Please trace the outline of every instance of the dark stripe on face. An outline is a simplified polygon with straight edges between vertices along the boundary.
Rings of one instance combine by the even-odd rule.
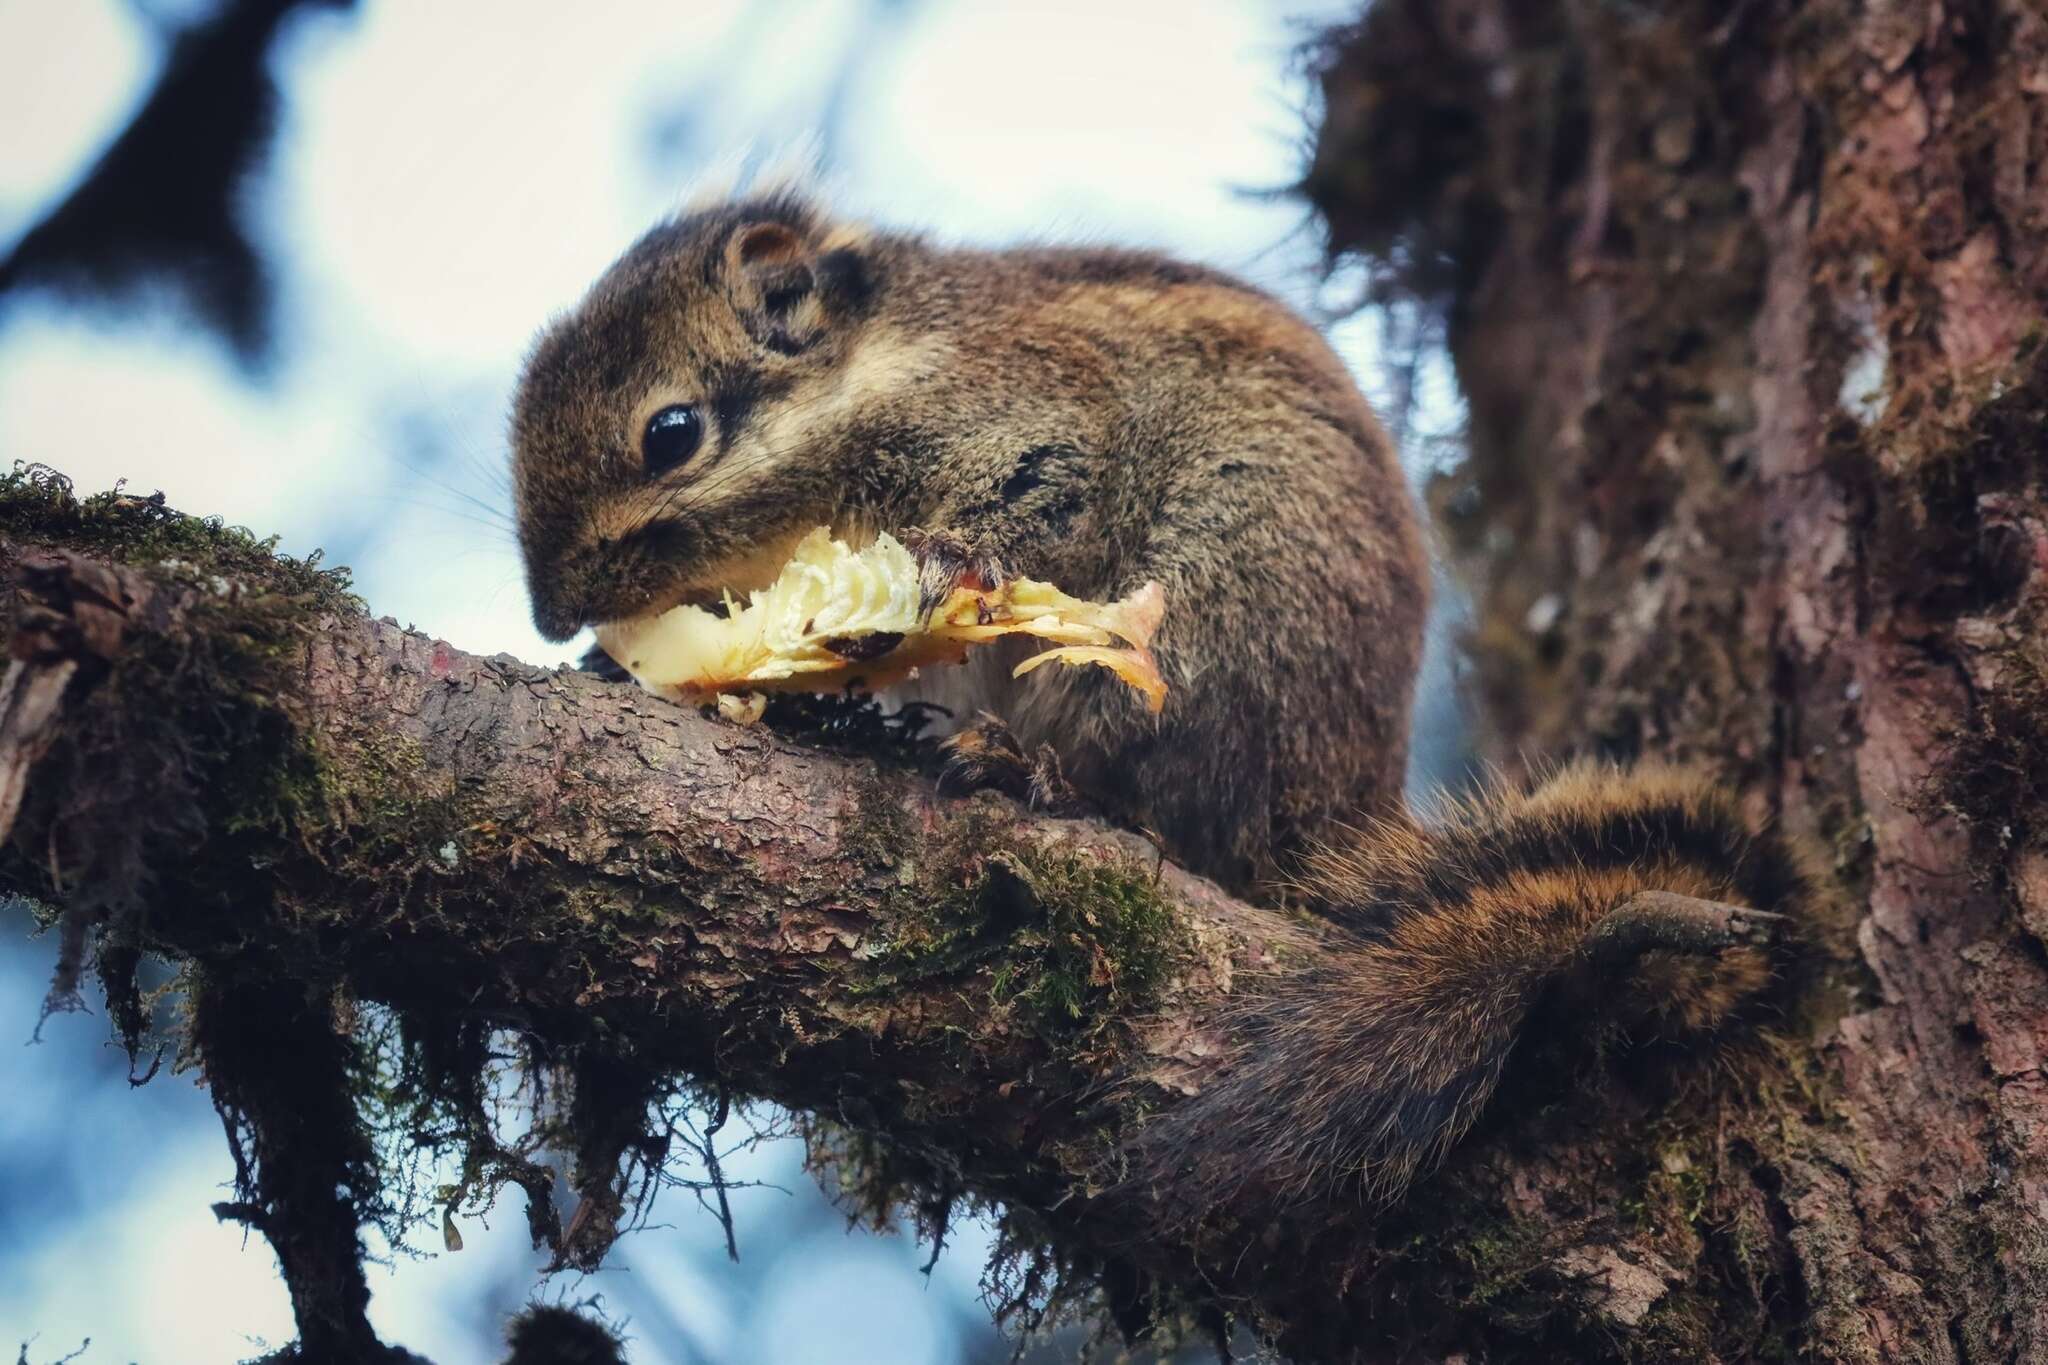
[[[763,386],[759,372],[751,369],[733,369],[721,377],[713,386],[711,406],[718,428],[718,458],[729,452],[736,438],[749,422],[760,400]]]
[[[793,386],[793,380],[782,378],[771,379],[751,367],[731,366],[717,376],[710,387],[710,406],[717,425],[717,448],[711,460],[705,462],[703,469],[711,468],[730,451],[738,438],[747,428],[762,402],[785,395]]]

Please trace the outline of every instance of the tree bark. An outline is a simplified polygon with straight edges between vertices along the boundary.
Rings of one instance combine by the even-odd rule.
[[[1328,114],[1308,186],[1340,250],[1361,253],[1390,295],[1442,309],[1470,419],[1470,458],[1433,489],[1448,541],[1476,598],[1471,640],[1489,750],[1502,761],[1584,747],[1708,760],[1829,859],[1844,912],[1798,1057],[1815,1091],[1811,1110],[1771,1104],[1739,1115],[1707,1141],[1716,1181],[1663,1249],[1668,1286],[1704,1290],[1715,1323],[1696,1358],[1943,1362],[2048,1359],[2048,958],[2048,347],[2048,15],[2028,0],[1633,5],[1389,0],[1324,51]]]

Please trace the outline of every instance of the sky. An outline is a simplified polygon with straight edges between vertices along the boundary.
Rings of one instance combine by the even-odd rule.
[[[819,149],[827,192],[842,211],[978,244],[1054,238],[1155,246],[1242,274],[1309,309],[1344,295],[1345,281],[1319,285],[1317,243],[1301,203],[1276,195],[1301,167],[1309,96],[1293,52],[1314,26],[1346,15],[1345,3],[1241,0],[910,4],[897,0],[583,0],[366,0],[355,15],[304,15],[283,38],[275,67],[286,105],[274,155],[248,187],[247,212],[282,284],[278,354],[260,383],[168,300],[113,314],[39,298],[0,301],[0,459],[47,461],[89,492],[121,481],[349,565],[372,608],[472,649],[551,663],[581,650],[542,643],[528,621],[504,483],[506,401],[530,337],[697,180],[808,143]],[[289,1311],[268,1250],[207,1212],[231,1171],[217,1121],[191,1077],[164,1077],[133,1091],[99,1016],[60,1015],[30,1044],[54,947],[22,940],[19,910],[0,917],[0,1164],[0,1351],[35,1335],[30,1360],[56,1359],[92,1337],[81,1363],[234,1360],[290,1339]],[[749,1169],[793,1192],[749,1191],[739,1199],[744,1275],[727,1266],[714,1228],[681,1203],[591,1280],[541,1286],[550,1298],[599,1296],[639,1339],[639,1360],[951,1362],[988,1347],[974,1290],[987,1231],[967,1227],[928,1282],[911,1239],[847,1235],[783,1143],[756,1154]],[[66,191],[137,106],[162,57],[161,22],[206,12],[206,0],[0,0],[0,247]],[[373,1269],[373,1318],[385,1335],[448,1365],[495,1360],[490,1323],[540,1284],[511,1200],[489,1226],[464,1226],[465,1250]],[[1372,394],[1382,389],[1370,313],[1335,324],[1331,336]],[[1454,422],[1448,376],[1425,370],[1425,410]]]

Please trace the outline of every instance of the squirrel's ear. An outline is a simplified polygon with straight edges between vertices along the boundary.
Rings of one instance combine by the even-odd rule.
[[[735,232],[729,243],[729,259],[734,266],[743,270],[759,272],[793,264],[803,264],[808,253],[803,239],[795,229],[778,222],[760,222],[747,225]]]
[[[745,224],[732,233],[725,250],[725,262],[733,303],[756,342],[784,354],[799,354],[823,334],[827,320],[818,296],[814,251],[801,232],[785,223],[768,221]]]
[[[877,286],[864,228],[841,224],[820,229],[822,238],[807,229],[774,218],[742,223],[725,241],[723,266],[732,303],[755,342],[787,356],[801,353],[824,336],[831,327],[859,317],[871,307]]]

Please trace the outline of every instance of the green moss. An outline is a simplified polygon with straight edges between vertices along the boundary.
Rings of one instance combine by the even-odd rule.
[[[160,492],[143,497],[122,488],[80,498],[67,477],[45,466],[16,462],[11,471],[0,475],[0,534],[17,543],[60,545],[125,563],[147,564],[210,589],[223,598],[235,597],[238,586],[301,600],[311,610],[358,610],[363,605],[351,592],[346,568],[322,568],[318,551],[303,560],[276,553],[277,537],[259,538],[245,528],[225,525],[220,519],[189,516],[169,508]]]
[[[869,978],[852,992],[892,1000],[919,986],[985,997],[1000,1009],[970,1008],[974,1025],[948,1035],[966,1067],[995,1030],[1041,1039],[1055,1064],[1086,1055],[1094,1068],[1125,1043],[1129,1022],[1155,1004],[1194,949],[1193,937],[1157,884],[1154,869],[1133,858],[1025,840],[1007,803],[986,799],[965,804],[938,835],[908,829],[900,804],[880,787],[859,805],[873,867],[890,874],[901,893],[891,897],[885,933],[854,967]],[[854,1219],[879,1227],[907,1220],[925,1242],[937,1245],[952,1214],[974,1208],[997,1224],[999,1236],[982,1285],[996,1319],[1031,1340],[1064,1325],[1107,1322],[1100,1290],[1106,1271],[1095,1259],[1076,1260],[1056,1221],[1043,1218],[1030,1196],[1001,1208],[976,1199],[962,1184],[954,1152],[900,1141],[900,1131],[949,1121],[912,1089],[894,1098],[902,1121],[890,1141],[812,1116],[801,1120],[814,1167]],[[984,1166],[981,1177],[1042,1192],[1114,1180],[1121,1125],[1133,1110],[1105,1105],[1100,1124],[998,1177]],[[1175,1339],[1187,1328],[1179,1301],[1162,1283],[1144,1291],[1155,1344]],[[915,864],[899,855],[906,846],[917,849]]]
[[[1010,879],[1043,914],[1013,935],[1003,971],[990,985],[997,1001],[1014,1000],[1043,1022],[1077,1024],[1096,1006],[1124,1011],[1153,1001],[1176,962],[1192,945],[1175,912],[1145,870],[1128,860],[1105,860],[1056,849],[1016,850],[991,860],[990,876]]]
[[[1547,1315],[1547,1306],[1529,1303],[1531,1275],[1546,1267],[1551,1230],[1520,1218],[1502,1218],[1474,1226],[1435,1230],[1434,1236],[1445,1236],[1441,1246],[1464,1271],[1466,1278],[1457,1295],[1466,1308],[1514,1311],[1518,1316]],[[1415,1250],[1424,1249],[1419,1238]]]
[[[893,786],[877,771],[863,771],[856,781],[854,796],[854,813],[841,834],[842,845],[850,857],[865,865],[895,872],[905,881],[915,876],[916,866],[907,864],[903,852],[916,844],[910,818]]]
[[[129,634],[108,667],[86,657],[72,705],[79,715],[43,762],[50,790],[67,794],[27,814],[14,842],[17,860],[40,848],[68,871],[59,959],[50,997],[53,1008],[75,1001],[92,930],[98,929],[99,967],[131,1051],[141,1043],[134,977],[156,852],[223,830],[229,835],[290,827],[316,798],[321,769],[287,710],[291,669],[321,614],[356,607],[344,573],[274,554],[274,542],[167,509],[161,497],[136,497],[119,490],[81,499],[55,471],[19,464],[0,478],[0,530],[9,556],[46,545],[146,567],[153,582],[167,584],[177,612]],[[33,892],[42,878],[30,869],[9,879]]]
[[[873,953],[870,964],[877,989],[941,977],[984,978],[992,1000],[1019,1010],[1034,1026],[1053,1033],[1094,1032],[1152,1001],[1192,948],[1192,938],[1149,870],[1133,859],[1032,844],[1015,838],[1002,817],[990,811],[969,814],[926,854],[926,868],[903,868],[905,894],[898,898],[887,937]],[[893,830],[888,846],[903,847]]]
[[[53,848],[68,872],[54,1001],[75,995],[90,947],[131,1053],[140,1049],[147,1015],[136,1004],[135,972],[153,901],[171,895],[186,901],[180,924],[197,937],[209,989],[241,999],[290,981],[298,1000],[317,1001],[337,993],[343,960],[333,934],[362,910],[351,894],[405,864],[420,865],[462,830],[462,811],[430,781],[417,743],[361,737],[342,755],[315,744],[297,712],[296,680],[308,641],[324,615],[358,610],[345,572],[276,554],[275,542],[120,491],[79,498],[61,474],[19,464],[0,478],[0,532],[15,549],[47,545],[141,567],[177,596],[177,615],[130,634],[112,665],[73,701],[78,715],[44,763],[53,790],[73,794],[24,813],[44,826],[20,831],[7,876],[31,889],[40,883],[29,849]],[[201,1041],[200,1056],[216,1086],[232,1072],[256,1105],[269,1088],[332,1087],[326,1101],[364,1118],[380,1158],[351,1177],[359,1214],[398,1238],[417,1216],[425,1162],[451,1159],[466,1197],[511,1180],[547,1189],[493,1140],[484,1112],[487,1052],[474,1032],[424,1019],[364,1024],[360,1009],[342,1011],[357,1033],[349,1064],[322,1078],[255,1072],[223,1049],[265,1024],[247,1017]],[[219,841],[218,867],[248,866],[281,838],[301,849],[330,848],[330,876],[313,886],[260,878],[234,886],[166,884],[159,869],[179,866],[193,840]],[[242,927],[261,918],[260,935]]]
[[[318,757],[304,744],[283,700],[291,691],[286,671],[299,660],[313,624],[325,613],[360,610],[345,569],[320,568],[318,554],[303,560],[277,554],[276,540],[169,509],[160,494],[142,498],[118,489],[80,499],[64,476],[44,467],[19,464],[0,478],[0,532],[14,548],[47,544],[148,568],[153,581],[188,586],[178,628],[138,632],[127,641],[117,664],[87,698],[98,720],[82,730],[99,735],[99,749],[71,756],[73,763],[107,763],[132,775],[137,807],[66,812],[99,827],[117,847],[167,825],[183,829],[203,806],[216,829],[232,834],[294,827],[326,803],[329,781]],[[102,794],[118,789],[104,779],[91,785]]]
[[[1646,1172],[1636,1193],[1622,1201],[1619,1212],[1637,1227],[1653,1233],[1697,1225],[1713,1193],[1711,1155],[1700,1149],[1689,1126],[1668,1122],[1649,1135],[1642,1150],[1646,1160]]]

